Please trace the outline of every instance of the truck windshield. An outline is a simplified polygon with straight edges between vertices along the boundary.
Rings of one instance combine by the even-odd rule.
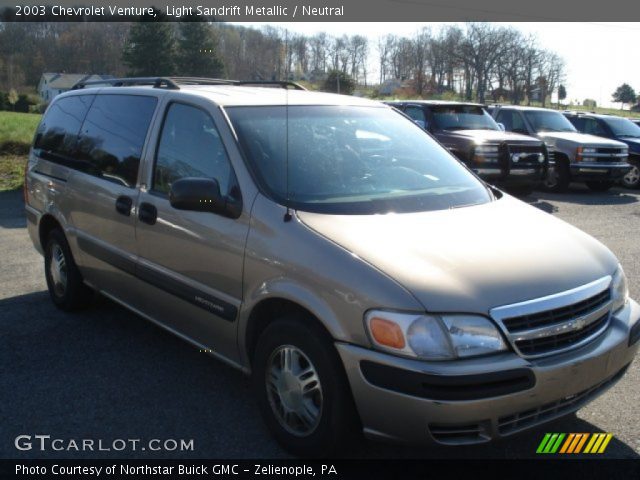
[[[227,112],[251,169],[262,188],[275,201],[299,210],[340,214],[366,214],[447,209],[490,202],[492,198],[490,190],[449,153],[414,123],[386,107],[326,106],[244,106],[227,108]]]
[[[623,137],[640,138],[640,127],[631,121],[627,119],[623,118],[613,118],[607,118],[605,121],[612,131],[615,136],[619,137]]]
[[[434,123],[437,129],[444,130],[475,130],[479,129],[488,130],[499,130],[498,125],[488,113],[481,106],[467,105],[444,105],[431,108]]]
[[[524,112],[525,116],[536,132],[578,132],[575,128],[565,116],[558,112],[542,110],[532,110]]]

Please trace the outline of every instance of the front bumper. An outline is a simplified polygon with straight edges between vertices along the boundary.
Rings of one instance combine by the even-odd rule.
[[[614,181],[626,175],[631,168],[631,165],[627,163],[571,163],[570,168],[571,179],[575,181],[591,181],[595,180]]]
[[[614,317],[606,331],[587,345],[565,353],[528,361],[512,353],[507,353],[451,362],[427,362],[398,357],[345,343],[336,344],[347,374],[366,437],[417,444],[466,444],[481,443],[513,434],[575,411],[596,397],[620,379],[633,359],[640,344],[637,323],[640,318],[640,306],[631,299],[628,305]],[[371,375],[370,364],[379,365],[393,374],[385,385],[379,375]],[[529,375],[534,381],[527,383],[525,378]],[[484,377],[487,384],[477,383]],[[400,376],[409,382],[399,381]],[[633,334],[630,327],[636,325]]]
[[[524,166],[512,167],[507,174],[503,169],[496,167],[473,167],[474,172],[486,181],[504,186],[536,185],[543,179],[545,171],[544,167],[538,165]]]

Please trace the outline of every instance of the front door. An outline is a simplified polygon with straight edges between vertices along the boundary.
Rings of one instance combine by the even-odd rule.
[[[239,201],[241,195],[237,180],[215,121],[206,106],[170,101],[165,110],[148,185],[142,188],[137,206],[138,214],[136,233],[139,257],[136,275],[144,281],[141,300],[145,302],[145,311],[168,327],[191,340],[227,358],[236,357],[236,319],[242,296],[242,273],[245,241],[248,233],[248,222],[246,214],[236,219],[208,212],[177,210],[170,205],[169,196],[172,182],[184,177],[216,178],[222,193]]]

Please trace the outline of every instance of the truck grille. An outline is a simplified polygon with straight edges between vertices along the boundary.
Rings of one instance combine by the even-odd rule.
[[[594,339],[605,330],[609,323],[611,303],[610,288],[611,277],[605,277],[597,281],[570,291],[521,303],[492,309],[491,314],[499,323],[516,352],[527,359],[557,353],[578,347]]]

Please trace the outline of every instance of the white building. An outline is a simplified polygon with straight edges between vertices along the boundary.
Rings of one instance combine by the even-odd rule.
[[[106,80],[104,79],[115,78],[110,75],[71,74],[63,73],[43,73],[38,84],[38,92],[43,101],[48,103],[56,96],[69,90],[76,84],[81,81]]]

